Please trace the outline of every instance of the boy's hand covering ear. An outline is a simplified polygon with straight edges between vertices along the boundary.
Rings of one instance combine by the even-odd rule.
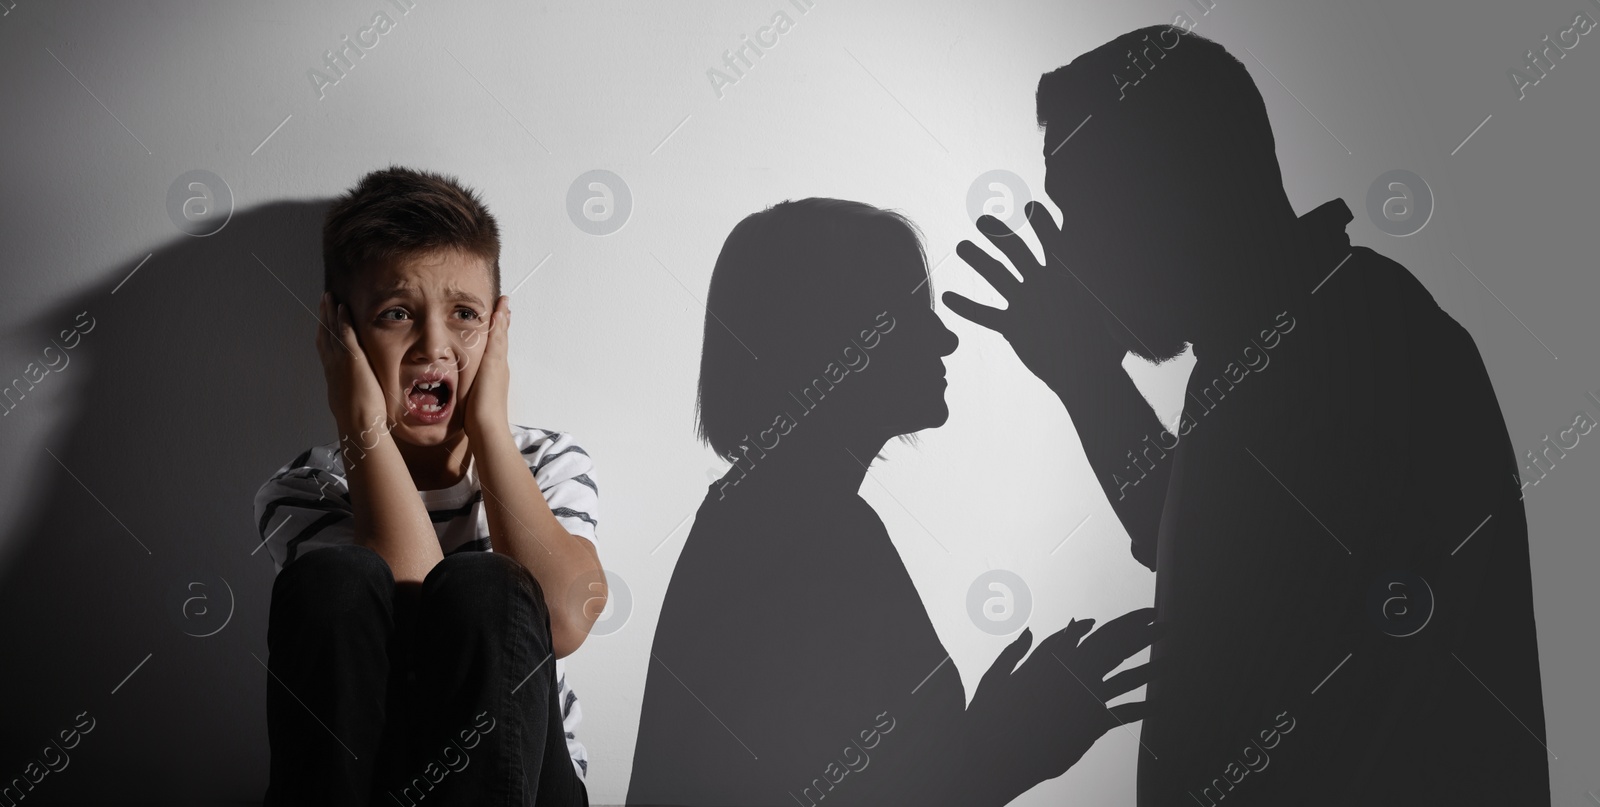
[[[483,435],[506,430],[509,422],[508,407],[509,374],[507,333],[510,323],[509,296],[498,297],[488,325],[477,330],[477,338],[486,339],[483,355],[469,389],[464,390],[465,427],[469,434]]]
[[[338,425],[341,438],[372,426],[376,422],[386,422],[388,415],[387,399],[358,340],[347,307],[334,301],[330,293],[325,292],[321,299],[316,345],[323,366],[330,410]]]

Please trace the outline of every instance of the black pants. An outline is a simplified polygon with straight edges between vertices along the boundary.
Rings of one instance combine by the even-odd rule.
[[[351,544],[312,550],[283,568],[274,582],[269,621],[267,718],[272,760],[265,807],[292,805],[427,805],[492,805],[587,806],[587,792],[568,755],[559,706],[548,611],[538,582],[526,569],[505,554],[458,551],[432,568],[420,587],[397,587],[387,563],[373,550]]]

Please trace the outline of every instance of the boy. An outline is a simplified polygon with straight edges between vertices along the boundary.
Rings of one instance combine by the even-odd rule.
[[[273,475],[255,495],[255,521],[277,569],[269,622],[268,728],[272,754],[267,804],[513,804],[587,804],[585,750],[573,732],[582,715],[565,679],[562,658],[580,647],[605,601],[604,573],[594,546],[598,495],[590,457],[567,433],[507,424],[509,300],[500,295],[498,224],[475,194],[451,177],[392,166],[369,174],[333,204],[324,223],[325,288],[316,339],[339,440],[309,449]]]

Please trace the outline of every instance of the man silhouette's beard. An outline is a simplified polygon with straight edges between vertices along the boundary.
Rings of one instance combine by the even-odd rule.
[[[1175,320],[1169,317],[1155,324],[1127,322],[1131,329],[1113,320],[1109,326],[1118,337],[1121,344],[1130,352],[1147,362],[1159,364],[1172,360],[1183,354],[1188,348],[1190,341],[1186,334],[1181,334],[1173,325]]]
[[[1157,346],[1156,355],[1152,355],[1150,351],[1146,350],[1144,345],[1135,342],[1129,349],[1133,354],[1150,363],[1159,364],[1176,359],[1188,349],[1189,341],[1179,339],[1176,343],[1169,341]]]
[[[1107,278],[1083,277],[1103,309],[1102,324],[1113,341],[1145,361],[1158,364],[1175,358],[1184,353],[1194,336],[1183,325],[1192,314],[1188,309],[1194,303],[1180,299],[1183,295],[1175,291],[1172,278],[1161,278],[1153,273],[1145,273],[1143,282],[1125,278],[1118,282],[1108,282]]]
[[[1269,233],[1257,232],[1252,248],[1218,253],[1218,243],[1234,246],[1243,235],[1228,235],[1206,240],[1185,236],[1173,227],[1157,228],[1171,237],[1148,241],[1125,237],[1108,240],[1100,233],[1063,247],[1063,257],[1100,303],[1107,332],[1119,344],[1143,360],[1157,364],[1178,358],[1192,345],[1230,329],[1239,316],[1255,313],[1257,298],[1265,290],[1244,279],[1257,274],[1256,264],[1263,254],[1252,250]],[[1122,232],[1114,228],[1108,222],[1103,232]]]

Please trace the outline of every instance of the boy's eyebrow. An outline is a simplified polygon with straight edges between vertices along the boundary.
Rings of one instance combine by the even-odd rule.
[[[415,296],[416,290],[414,286],[398,284],[379,287],[374,290],[377,299],[387,299],[393,297],[408,297]],[[446,291],[446,300],[453,302],[471,302],[481,306],[485,305],[477,295],[457,288],[451,288]]]
[[[484,303],[476,295],[466,291],[458,289],[452,289],[447,292],[446,299],[455,302],[471,302],[483,307]]]

